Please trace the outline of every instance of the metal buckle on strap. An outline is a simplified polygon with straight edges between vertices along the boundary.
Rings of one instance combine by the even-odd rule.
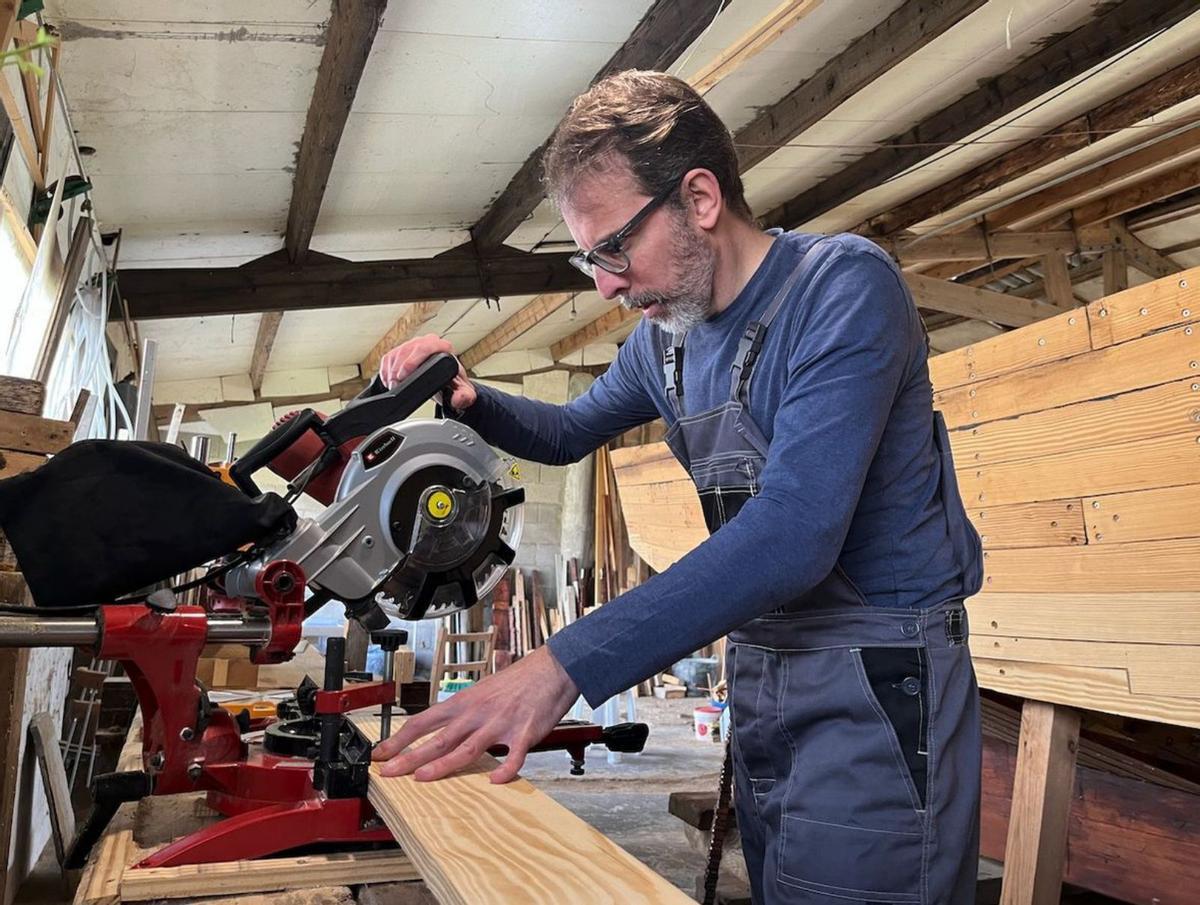
[[[683,359],[684,347],[672,345],[665,348],[663,354],[663,369],[665,390],[668,396],[674,395],[679,399],[683,394]]]
[[[953,646],[962,644],[966,641],[965,622],[965,609],[954,609],[946,612],[945,625],[948,642]]]
[[[742,337],[739,341],[738,349],[732,369],[734,381],[734,397],[740,396],[741,391],[750,378],[755,363],[760,353],[765,337],[766,328],[760,321],[751,321],[746,327]]]

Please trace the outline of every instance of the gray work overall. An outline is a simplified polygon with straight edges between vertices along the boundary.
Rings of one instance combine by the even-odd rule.
[[[977,686],[967,646],[967,618],[961,599],[922,610],[871,607],[838,565],[817,587],[780,609],[752,620],[729,635],[728,657],[736,812],[755,903],[963,905],[973,902],[977,868],[981,744]],[[732,367],[730,400],[713,410],[685,416],[682,401],[684,343],[679,337],[663,348],[665,388],[678,420],[665,439],[696,484],[710,533],[728,521],[758,491],[769,444],[748,412],[748,390],[754,363],[769,325],[805,271],[811,252],[789,277],[760,320],[747,325]],[[935,414],[932,427],[941,461],[941,491],[954,544],[977,578],[981,564],[958,495],[944,423]]]

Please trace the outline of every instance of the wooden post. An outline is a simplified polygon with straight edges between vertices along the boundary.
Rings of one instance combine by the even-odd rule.
[[[1065,862],[1068,820],[1074,783],[1080,720],[1078,710],[1028,699],[1023,707],[1011,812],[1006,845],[1001,905],[1056,905],[1060,901]]]
[[[1066,310],[1076,307],[1076,301],[1073,293],[1072,284],[1065,255],[1058,253],[1050,253],[1041,258],[1045,291],[1049,302],[1059,308]]]
[[[1124,248],[1115,247],[1103,252],[1103,294],[1106,297],[1129,288],[1127,259]]]

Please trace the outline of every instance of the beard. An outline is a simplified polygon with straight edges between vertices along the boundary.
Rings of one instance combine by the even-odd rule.
[[[658,309],[652,314],[643,315],[663,330],[676,335],[682,334],[708,319],[712,312],[715,255],[711,249],[691,227],[682,214],[673,216],[674,228],[671,250],[672,289],[668,291],[649,291],[620,296],[619,302],[628,309],[644,310],[655,304]]]

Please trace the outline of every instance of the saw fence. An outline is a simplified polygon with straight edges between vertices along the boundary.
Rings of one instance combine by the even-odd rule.
[[[1004,902],[1055,901],[1062,880],[1131,901],[1193,902],[1200,877],[1199,773],[1200,683],[1200,268],[1121,292],[930,360],[936,402],[950,430],[960,489],[985,550],[985,586],[969,603],[972,651],[980,684],[986,690],[983,853],[1006,861]],[[704,521],[690,481],[662,443],[612,451],[612,460],[632,547],[656,569],[663,570],[704,538]],[[1082,730],[1087,759],[1076,768]]]

